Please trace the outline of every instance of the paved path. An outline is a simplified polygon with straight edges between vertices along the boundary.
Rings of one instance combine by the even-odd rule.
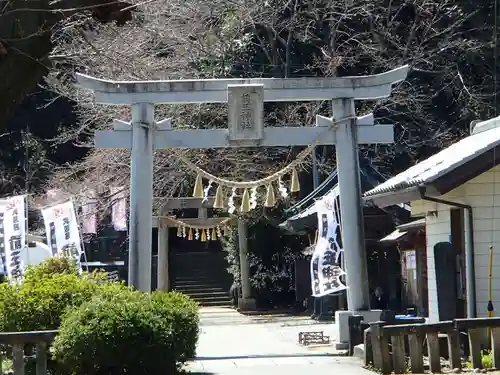
[[[187,369],[193,373],[202,374],[241,375],[254,373],[280,375],[298,375],[313,370],[338,371],[346,375],[373,375],[373,373],[361,368],[359,361],[353,358],[343,356],[341,352],[336,351],[332,346],[303,347],[298,344],[298,332],[303,331],[324,331],[325,335],[330,335],[334,341],[334,324],[317,324],[311,325],[312,321],[306,317],[256,316],[252,317],[240,315],[234,309],[214,308],[201,308],[201,330],[196,360],[189,364]]]

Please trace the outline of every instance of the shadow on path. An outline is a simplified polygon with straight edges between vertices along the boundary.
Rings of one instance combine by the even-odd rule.
[[[253,355],[229,356],[223,356],[217,357],[213,356],[211,357],[198,357],[194,358],[194,361],[199,361],[222,360],[250,359],[269,358],[297,358],[320,357],[346,357],[346,354],[326,353],[310,353],[302,354],[275,354]]]

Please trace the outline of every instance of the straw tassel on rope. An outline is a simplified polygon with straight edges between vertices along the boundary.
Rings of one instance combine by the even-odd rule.
[[[203,182],[202,177],[199,173],[196,178],[195,184],[193,192],[193,197],[199,198],[203,198],[204,197],[203,186]]]
[[[271,208],[269,207],[274,207],[276,203],[276,199],[274,189],[272,185],[273,184],[269,184],[267,188],[266,201],[265,199],[264,207]]]
[[[217,237],[216,228],[212,228],[211,233],[211,240],[213,241],[217,240]]]
[[[188,240],[193,240],[193,233],[192,228],[189,228],[188,235]]]
[[[207,240],[206,230],[204,229],[202,229],[201,232],[201,242],[206,242]]]
[[[293,193],[299,192],[300,190],[300,184],[297,170],[295,168],[292,169],[291,182],[290,191]]]
[[[242,200],[241,204],[240,209],[241,212],[246,213],[250,211],[251,209],[250,203],[250,199],[248,189],[244,189],[244,194],[243,192]]]
[[[224,207],[224,200],[223,189],[222,185],[219,184],[216,191],[215,199],[213,207],[215,209],[223,209]]]

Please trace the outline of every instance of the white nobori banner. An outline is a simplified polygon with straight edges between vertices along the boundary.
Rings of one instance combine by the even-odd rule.
[[[8,198],[0,199],[0,255],[2,266],[2,273],[10,279],[22,279],[24,273],[25,267],[22,260],[21,253],[22,249],[26,246],[26,223],[25,196],[14,196]]]
[[[53,257],[70,256],[76,260],[78,268],[81,270],[81,263],[80,261],[82,253],[81,242],[79,231],[79,226],[77,221],[73,202],[69,200],[66,202],[43,208],[41,210],[44,221],[48,246],[51,248]]]
[[[340,277],[346,274],[339,265],[341,252],[343,251],[341,237],[341,228],[339,222],[339,214],[337,207],[338,191],[332,193],[315,202],[318,219],[318,236],[311,262],[311,271],[312,293],[313,297],[320,297],[345,290],[346,286],[341,282]]]

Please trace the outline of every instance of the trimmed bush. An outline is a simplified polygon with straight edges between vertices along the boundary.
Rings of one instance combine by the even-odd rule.
[[[36,266],[29,266],[26,270],[24,276],[25,281],[31,281],[36,282],[42,279],[52,277],[56,275],[67,274],[78,275],[78,269],[74,260],[68,257],[63,257],[61,258],[50,258]]]
[[[62,369],[76,375],[120,375],[124,374],[145,375],[166,375],[174,373],[182,362],[194,356],[196,343],[198,338],[198,320],[197,305],[188,298],[176,293],[162,293],[144,294],[137,292],[128,291],[110,298],[102,295],[94,298],[68,313],[63,320],[60,331],[53,344],[53,358],[61,365]]]
[[[173,292],[167,293],[158,291],[151,294],[151,298],[153,307],[158,314],[163,314],[165,319],[169,319],[172,325],[173,334],[176,339],[174,343],[175,345],[176,358],[182,362],[195,357],[196,351],[196,346],[199,334],[199,315],[198,304],[187,296],[181,293]]]
[[[94,296],[99,294],[114,295],[129,289],[122,284],[105,282],[103,273],[89,274],[85,273],[78,275],[75,268],[69,263],[64,260],[49,260],[39,265],[29,269],[24,282],[16,285],[5,283],[0,284],[0,331],[23,331],[57,329],[60,325],[63,315],[68,309],[77,307]]]
[[[0,331],[23,331],[53,329],[61,329],[52,347],[50,368],[59,374],[84,375],[147,375],[170,375],[179,369],[179,365],[195,355],[199,321],[197,304],[183,294],[158,292],[145,294],[133,290],[120,283],[106,281],[106,273],[85,273],[79,274],[71,261],[62,259],[50,260],[30,269],[26,273],[24,282],[16,285],[0,284]]]

